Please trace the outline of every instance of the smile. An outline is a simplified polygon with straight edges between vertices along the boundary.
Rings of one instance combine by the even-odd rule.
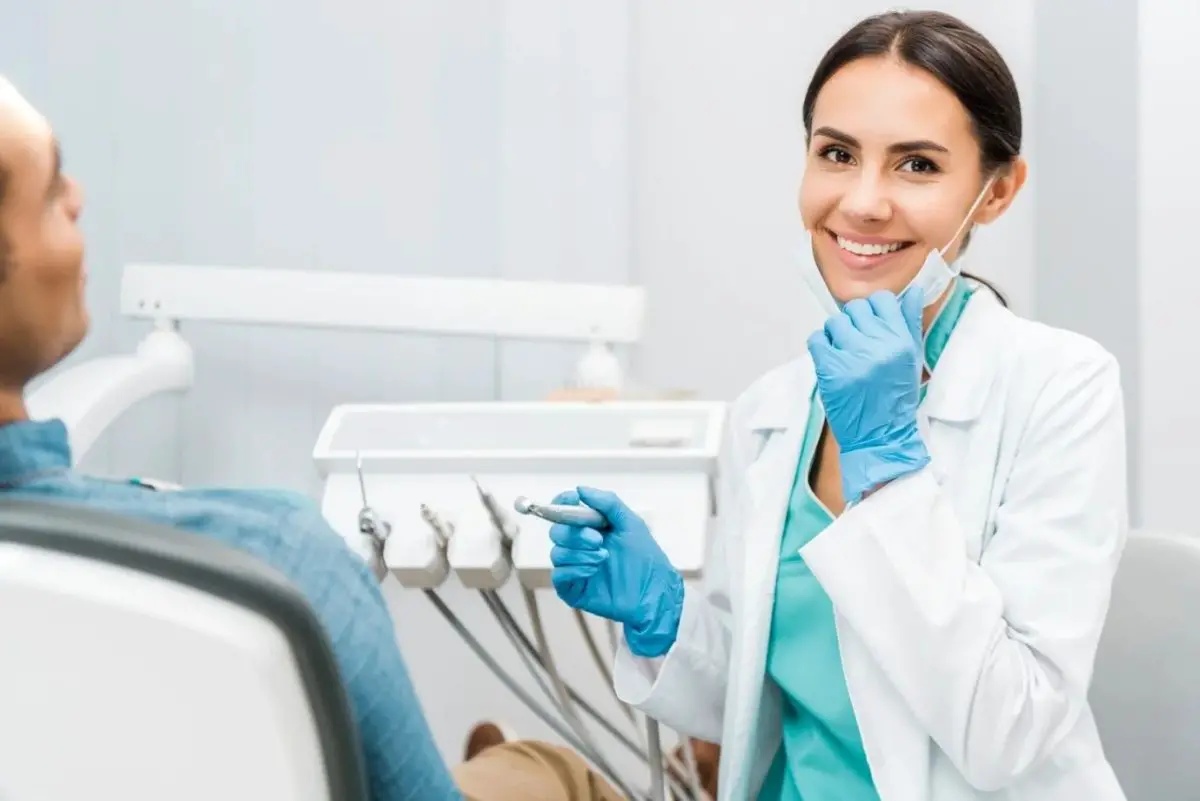
[[[831,235],[841,249],[856,256],[865,257],[876,257],[895,253],[910,246],[913,242],[898,241],[887,243],[863,243],[852,240],[831,231]]]

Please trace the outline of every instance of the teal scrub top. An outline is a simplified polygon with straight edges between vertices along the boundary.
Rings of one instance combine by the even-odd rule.
[[[814,392],[784,527],[767,662],[767,674],[780,687],[783,697],[783,742],[760,793],[758,801],[879,801],[847,690],[836,633],[833,604],[797,551],[832,523],[833,516],[812,491],[810,479],[815,453],[825,422],[823,410]],[[925,359],[932,372],[974,290],[967,281],[959,280],[925,339]]]

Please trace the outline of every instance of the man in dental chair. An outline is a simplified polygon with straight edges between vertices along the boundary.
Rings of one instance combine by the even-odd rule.
[[[63,360],[84,338],[90,325],[84,297],[83,241],[78,224],[83,204],[81,188],[63,171],[60,152],[50,124],[0,75],[0,493],[0,497],[24,497],[75,504],[166,524],[242,548],[282,572],[306,596],[329,636],[358,721],[373,801],[439,801],[464,797],[477,801],[562,801],[619,798],[618,794],[575,753],[542,743],[505,741],[497,726],[478,725],[469,739],[466,760],[452,771],[441,761],[397,645],[394,624],[372,573],[327,524],[314,502],[288,493],[214,489],[159,492],[142,484],[94,479],[73,470],[66,428],[59,420],[31,421],[23,401],[27,383]]]

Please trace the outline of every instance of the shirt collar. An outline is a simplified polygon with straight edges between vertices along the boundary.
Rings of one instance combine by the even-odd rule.
[[[974,289],[968,282],[960,278],[954,282],[954,287],[950,295],[939,310],[925,337],[924,349],[926,365],[931,372],[935,369],[957,324],[961,318]]]
[[[39,474],[70,469],[72,461],[67,427],[60,419],[41,421],[20,421],[0,426],[0,483],[9,484],[32,478]]]

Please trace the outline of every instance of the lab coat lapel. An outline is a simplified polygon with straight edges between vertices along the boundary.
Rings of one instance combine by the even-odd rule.
[[[964,540],[965,554],[976,561],[981,553],[984,531],[975,527],[979,511],[987,508],[990,490],[988,483],[979,481],[977,473],[980,469],[990,470],[995,460],[995,453],[979,451],[973,432],[985,410],[998,373],[994,342],[1003,326],[999,318],[1009,313],[988,291],[979,290],[972,296],[934,370],[925,402],[919,407],[918,424],[932,458],[931,469],[936,480],[948,493],[956,512],[964,524],[971,523]]]
[[[935,420],[950,423],[969,423],[979,416],[995,378],[995,364],[989,356],[995,351],[988,338],[996,336],[995,324],[997,315],[1008,312],[989,291],[976,291],[972,295],[944,349],[931,376],[925,401],[921,404],[919,416],[926,421]]]
[[[759,455],[746,471],[744,489],[742,562],[741,567],[742,611],[735,636],[743,640],[734,651],[739,655],[730,678],[739,699],[729,710],[737,717],[729,731],[734,732],[732,743],[742,750],[732,762],[742,782],[749,781],[759,747],[774,747],[758,743],[759,720],[779,559],[780,540],[798,461],[814,380],[810,363],[802,361],[795,364],[788,377],[749,420],[750,435],[763,441]],[[734,790],[730,798],[746,798],[751,788],[742,786]]]

